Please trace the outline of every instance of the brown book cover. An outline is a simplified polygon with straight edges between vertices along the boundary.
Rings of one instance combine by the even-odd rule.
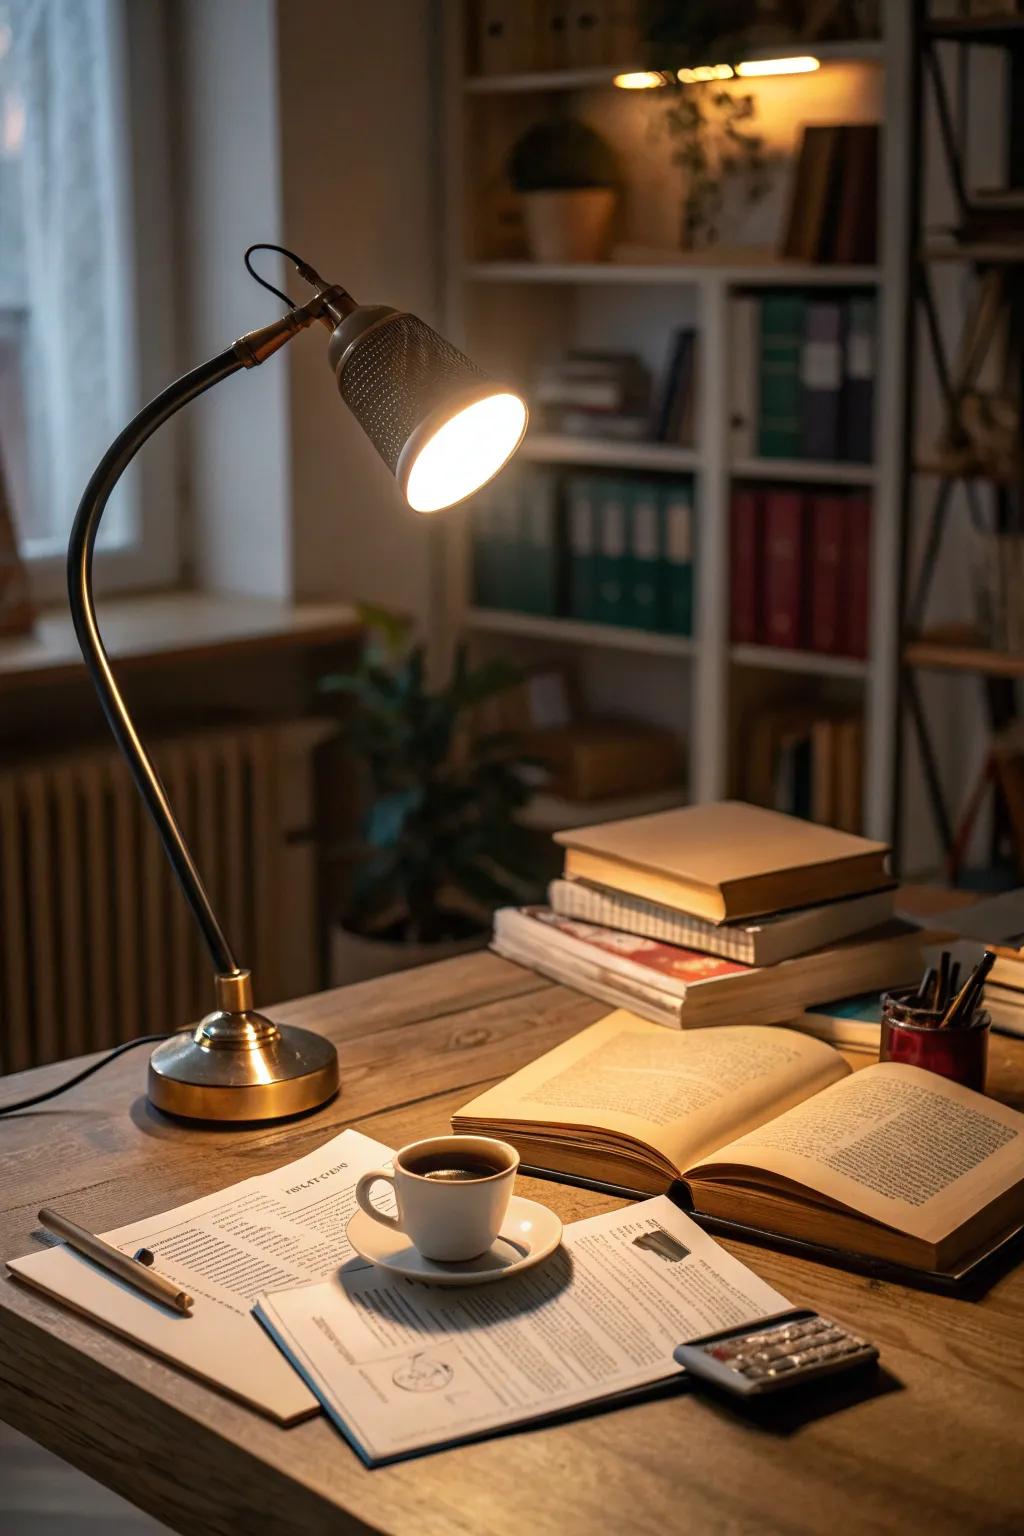
[[[835,200],[835,188],[838,178],[842,125],[812,125],[804,128],[793,176],[791,199],[781,251],[784,257],[814,263],[826,259],[825,247],[827,242],[830,206]]]
[[[841,130],[841,147],[839,155],[839,190],[829,258],[838,263],[873,263],[877,258],[877,220],[878,216],[880,128],[876,123],[845,124]]]
[[[741,802],[727,801],[714,804],[684,807],[648,816],[556,833],[554,838],[567,849],[565,874],[684,910],[712,922],[730,921],[882,888],[891,883],[885,867],[888,846]]]

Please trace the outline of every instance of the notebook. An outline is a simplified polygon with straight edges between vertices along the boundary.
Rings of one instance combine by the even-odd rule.
[[[821,1041],[788,1029],[738,1025],[677,1034],[618,1010],[465,1105],[451,1120],[455,1131],[496,1135],[514,1144],[526,1165],[651,1195],[681,1183],[693,1212],[773,1236],[865,1256],[925,1272],[954,1272],[971,1256],[997,1245],[1024,1220],[1024,1114],[922,1069],[894,1063],[878,1063],[854,1072],[838,1051]]]
[[[740,802],[720,803],[679,808],[641,817],[555,833],[555,840],[566,848],[565,875],[681,910],[715,924],[813,904],[893,886],[886,869],[887,845]]]

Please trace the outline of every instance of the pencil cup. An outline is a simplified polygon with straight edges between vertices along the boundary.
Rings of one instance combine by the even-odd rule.
[[[990,1019],[986,1012],[975,1013],[967,1026],[939,1027],[942,1013],[912,1005],[917,989],[910,987],[882,994],[880,1061],[891,1061],[919,1067],[936,1073],[977,1091],[984,1091],[987,1066]]]

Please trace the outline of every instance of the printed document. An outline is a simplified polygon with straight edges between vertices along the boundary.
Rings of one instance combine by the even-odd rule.
[[[454,1290],[406,1280],[353,1258],[327,1281],[269,1292],[258,1299],[256,1314],[306,1380],[338,1427],[370,1466],[489,1433],[499,1428],[561,1415],[575,1407],[632,1393],[682,1374],[671,1353],[677,1344],[718,1329],[746,1323],[787,1308],[789,1302],[708,1237],[666,1197],[659,1197],[566,1227],[562,1247],[536,1267],[506,1281]]]
[[[250,1308],[258,1292],[324,1277],[353,1254],[344,1232],[355,1207],[354,1188],[360,1174],[391,1160],[391,1149],[350,1128],[301,1159],[170,1211],[100,1234],[127,1255],[144,1245],[155,1254],[155,1270],[178,1283],[195,1298],[191,1316],[180,1316],[140,1293],[64,1245],[8,1262],[13,1275],[284,1424],[318,1412],[317,1401],[253,1318]]]

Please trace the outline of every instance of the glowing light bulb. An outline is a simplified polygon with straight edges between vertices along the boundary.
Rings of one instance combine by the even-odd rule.
[[[745,78],[763,76],[808,73],[818,70],[821,64],[817,58],[810,56],[794,56],[774,59],[756,60],[742,62],[736,65],[735,72],[737,76]]]
[[[522,398],[510,392],[502,392],[478,399],[459,410],[436,429],[419,450],[407,473],[404,490],[407,501],[413,510],[428,513],[450,506],[473,494],[499,471],[515,451],[524,435],[527,419],[527,410]]]

